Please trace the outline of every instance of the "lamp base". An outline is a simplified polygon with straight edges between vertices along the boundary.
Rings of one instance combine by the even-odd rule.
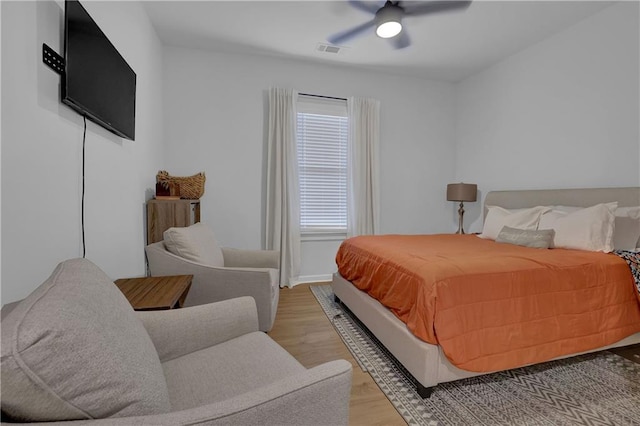
[[[456,234],[465,234],[463,227],[463,217],[464,213],[463,202],[460,202],[459,209],[458,208],[459,218],[459,224],[458,229],[456,232]]]

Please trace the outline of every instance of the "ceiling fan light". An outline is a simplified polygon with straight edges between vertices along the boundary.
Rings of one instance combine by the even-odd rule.
[[[388,1],[385,5],[376,12],[375,20],[376,24],[376,34],[382,38],[390,38],[395,36],[401,32],[402,28],[401,20],[404,12],[402,8]]]
[[[382,38],[391,38],[395,36],[401,32],[402,26],[400,22],[392,21],[389,21],[382,23],[377,27],[376,32],[377,35]]]

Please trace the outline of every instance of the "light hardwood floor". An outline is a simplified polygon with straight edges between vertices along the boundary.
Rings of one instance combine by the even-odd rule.
[[[369,374],[362,371],[332,326],[311,292],[307,284],[296,286],[292,289],[286,288],[280,290],[280,301],[273,329],[268,334],[307,368],[335,359],[346,359],[353,364],[353,378],[350,405],[350,425],[405,425],[405,422],[375,383]],[[313,285],[329,283],[314,283]]]

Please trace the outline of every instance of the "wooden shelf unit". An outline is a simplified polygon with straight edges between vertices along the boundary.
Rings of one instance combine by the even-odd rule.
[[[158,242],[163,240],[163,232],[170,227],[186,227],[194,224],[200,222],[200,200],[188,200],[184,199],[174,200],[152,199],[147,202],[147,244]]]

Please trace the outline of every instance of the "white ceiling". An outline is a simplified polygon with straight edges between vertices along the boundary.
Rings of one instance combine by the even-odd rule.
[[[164,44],[221,51],[259,54],[362,67],[395,73],[457,82],[596,13],[615,2],[587,1],[499,1],[475,0],[467,10],[404,18],[403,24],[409,33],[412,43],[408,48],[393,51],[387,40],[380,39],[371,31],[348,42],[338,54],[318,52],[318,43],[325,43],[328,36],[368,21],[372,16],[351,6],[345,1],[147,1],[143,3],[160,38]],[[382,5],[383,1],[373,2]]]

